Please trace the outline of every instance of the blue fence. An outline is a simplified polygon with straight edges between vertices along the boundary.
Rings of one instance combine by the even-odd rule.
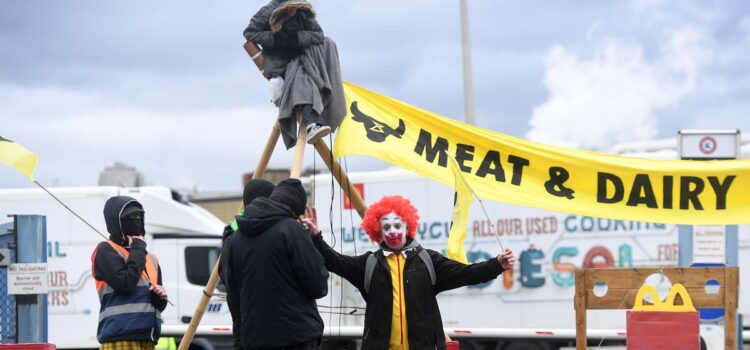
[[[8,271],[7,266],[1,266],[0,271],[0,343],[4,344],[17,343],[17,313],[16,296],[7,294]],[[8,248],[10,251],[10,262],[16,262],[15,250],[16,235],[14,231],[13,222],[0,225],[0,248]]]

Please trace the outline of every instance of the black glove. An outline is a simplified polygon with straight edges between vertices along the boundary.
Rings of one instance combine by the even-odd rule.
[[[287,48],[291,50],[298,49],[299,49],[299,41],[298,34],[296,31],[288,34],[287,42],[288,44]]]
[[[273,33],[274,45],[273,44],[274,49],[278,50],[282,50],[287,48],[287,46],[289,39],[289,33],[283,30]]]
[[[303,11],[297,11],[296,15],[286,20],[283,24],[282,30],[284,30],[290,33],[295,32],[300,30],[304,30],[306,18],[306,16]]]

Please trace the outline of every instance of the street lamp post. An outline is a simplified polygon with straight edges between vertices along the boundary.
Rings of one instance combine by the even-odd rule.
[[[473,88],[472,75],[470,44],[469,22],[468,19],[468,5],[467,0],[460,0],[461,24],[462,42],[464,90],[465,110],[465,120],[467,124],[475,125]]]

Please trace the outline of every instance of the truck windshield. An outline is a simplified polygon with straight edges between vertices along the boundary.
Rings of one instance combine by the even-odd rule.
[[[191,246],[185,248],[185,262],[187,278],[188,282],[196,285],[205,286],[209,279],[215,263],[216,263],[220,253],[220,248],[215,246]],[[225,292],[225,287],[220,279],[217,289],[222,292]]]

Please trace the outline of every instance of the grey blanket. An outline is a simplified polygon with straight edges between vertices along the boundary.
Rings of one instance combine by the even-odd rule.
[[[279,121],[283,140],[287,149],[294,147],[297,136],[297,122],[294,107],[303,104],[311,104],[313,108],[320,116],[324,124],[332,127],[332,132],[336,130],[346,113],[346,106],[336,43],[327,36],[322,44],[312,46],[304,50],[303,54],[290,61],[285,71],[283,94],[277,102],[279,109]]]

